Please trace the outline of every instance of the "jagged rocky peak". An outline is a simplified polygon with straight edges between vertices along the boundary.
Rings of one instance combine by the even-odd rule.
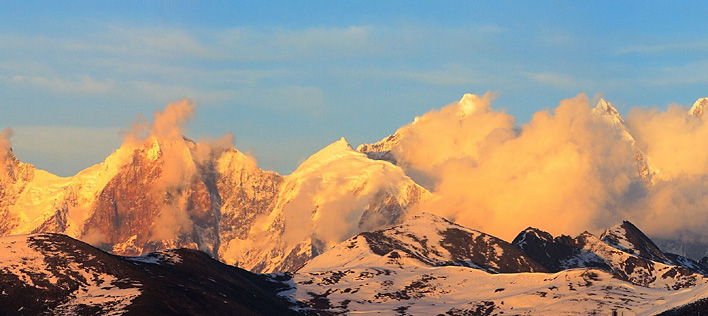
[[[220,202],[215,198],[216,183],[204,176],[195,156],[196,143],[184,137],[159,138],[152,136],[137,143],[126,145],[125,157],[116,161],[120,166],[119,171],[107,181],[90,207],[91,211],[83,226],[81,238],[117,254],[126,255],[138,255],[153,251],[179,247],[199,249],[213,255],[217,252],[218,242],[215,225],[218,221],[217,209]]]
[[[677,289],[695,285],[697,281],[702,279],[701,274],[707,269],[699,263],[679,256],[673,261],[665,254],[651,247],[652,242],[628,221],[622,224],[609,228],[600,239],[587,231],[574,238],[566,236],[561,236],[551,239],[550,234],[531,228],[522,231],[514,241],[514,245],[520,248],[529,256],[546,267],[549,271],[556,272],[567,269],[593,267],[612,272],[617,277],[636,285],[649,287]],[[649,259],[647,253],[652,253],[653,257]]]
[[[0,184],[5,183],[14,183],[18,181],[28,182],[31,181],[36,169],[34,165],[28,163],[24,163],[17,159],[10,147],[8,150],[0,157]]]
[[[624,124],[624,120],[616,109],[611,103],[601,98],[598,102],[595,108],[592,109],[592,113],[599,116],[607,119],[611,122],[615,124],[620,125]]]
[[[708,107],[708,97],[704,97],[699,99],[693,104],[693,105],[689,111],[689,115],[691,115],[701,117],[705,111],[705,108]]]
[[[520,249],[526,254],[542,265],[550,272],[558,272],[569,268],[586,267],[606,267],[602,259],[589,253],[581,248],[578,244],[578,240],[566,235],[562,235],[555,238],[549,233],[536,228],[529,227],[517,235],[512,244]],[[585,234],[592,236],[586,232]]]
[[[547,271],[543,267],[511,244],[493,236],[455,224],[443,218],[427,213],[422,213],[407,220],[401,224],[385,229],[362,233],[345,241],[322,255],[313,259],[304,269],[311,271],[359,265],[363,262],[371,264],[379,259],[389,264],[406,265],[406,261],[429,266],[463,266],[477,268],[493,273],[542,272]]]
[[[397,160],[392,152],[392,151],[399,143],[401,138],[401,134],[397,130],[397,132],[384,138],[376,143],[368,144],[362,144],[357,147],[357,151],[366,154],[368,158],[376,160],[384,160],[396,164]]]
[[[546,242],[550,242],[553,240],[553,236],[549,233],[533,227],[529,227],[524,230],[518,234],[512,242],[516,246],[522,248],[529,244],[529,242],[534,241]]]
[[[672,261],[655,245],[653,241],[634,225],[628,221],[623,221],[622,224],[616,225],[609,228],[599,236],[602,241],[615,248],[631,254],[651,260],[668,264],[672,264]]]
[[[460,112],[461,116],[465,116],[476,111],[477,109],[476,103],[479,98],[479,97],[473,94],[469,93],[465,93],[458,103],[459,104]]]

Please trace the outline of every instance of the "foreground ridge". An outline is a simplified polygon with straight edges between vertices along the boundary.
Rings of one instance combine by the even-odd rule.
[[[666,311],[667,315],[702,309],[708,296],[708,284],[702,264],[652,248],[650,238],[642,239],[640,230],[627,221],[607,229],[600,239],[587,232],[573,238],[566,236],[554,237],[538,229],[528,227],[511,244],[485,233],[464,227],[432,214],[422,213],[389,228],[360,233],[311,260],[295,273],[259,275],[218,262],[203,252],[187,249],[167,250],[136,257],[115,256],[65,235],[48,233],[0,237],[0,248],[4,250],[0,270],[0,313],[7,315],[39,314],[49,312],[59,315],[103,314],[108,315],[133,314],[170,315],[176,313],[195,315],[258,315],[267,314],[290,315],[324,315],[356,313],[478,315],[507,314],[610,313],[614,311],[635,314],[653,314]]]

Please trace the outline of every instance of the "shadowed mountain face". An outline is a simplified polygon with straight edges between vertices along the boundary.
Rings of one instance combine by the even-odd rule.
[[[480,268],[492,273],[545,272],[546,269],[512,245],[502,240],[490,235],[463,227],[436,216],[425,213],[412,218],[402,224],[387,229],[371,232],[365,232],[359,235],[364,238],[369,249],[375,254],[381,256],[386,256],[395,252],[433,266],[455,265]],[[354,242],[360,240],[355,237]]]
[[[100,314],[157,315],[298,315],[289,308],[291,303],[275,294],[289,286],[266,276],[253,274],[244,270],[223,264],[198,251],[183,249],[153,253],[140,257],[123,257],[111,255],[84,243],[63,235],[55,234],[36,234],[0,238],[0,248],[3,254],[0,270],[0,315],[91,315]],[[288,276],[283,276],[285,283]]]
[[[512,243],[531,257],[543,265],[550,271],[559,271],[575,268],[593,267],[610,271],[618,278],[642,286],[656,286],[660,284],[675,289],[693,286],[701,276],[708,272],[708,267],[699,262],[677,255],[663,252],[642,232],[636,226],[625,220],[623,223],[609,228],[602,234],[600,239],[586,232],[574,238],[567,236],[552,237],[549,233],[533,228],[529,228],[521,232]]]
[[[569,268],[584,267],[609,268],[602,258],[584,249],[577,244],[577,240],[566,235],[562,235],[555,238],[548,233],[535,228],[529,227],[520,233],[511,243],[520,249],[526,254],[538,262],[551,272],[558,272]]]

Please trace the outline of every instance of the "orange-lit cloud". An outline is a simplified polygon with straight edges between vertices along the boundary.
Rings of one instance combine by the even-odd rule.
[[[700,117],[690,116],[685,108],[673,107],[663,113],[634,109],[628,122],[636,142],[610,113],[590,109],[595,106],[584,94],[563,101],[553,110],[537,112],[529,123],[515,130],[512,116],[491,109],[492,95],[481,96],[465,95],[462,100],[416,118],[415,122],[399,129],[400,141],[392,151],[408,174],[433,190],[434,196],[418,205],[419,210],[438,214],[463,224],[510,240],[525,227],[534,226],[558,234],[576,234],[585,230],[598,231],[625,219],[633,221],[652,235],[684,229],[696,230],[708,224],[708,200],[703,193],[708,184],[708,149],[704,150],[698,145],[708,142],[708,127]],[[653,168],[659,170],[651,182],[639,175],[637,157],[642,150]]]
[[[662,112],[653,109],[649,110],[638,108],[632,109],[627,120],[631,133],[635,135],[639,147],[646,153],[648,162],[655,168],[654,183],[650,190],[650,194],[636,206],[636,211],[645,216],[641,224],[658,235],[666,236],[676,230],[688,230],[706,235],[705,229],[708,219],[708,149],[705,145],[708,141],[708,122],[703,112],[691,113],[682,107],[674,105]],[[691,112],[697,109],[703,109],[708,103],[708,98],[697,101]]]

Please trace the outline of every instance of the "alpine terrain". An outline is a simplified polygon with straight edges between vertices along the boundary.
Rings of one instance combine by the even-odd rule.
[[[69,177],[60,177],[19,160],[9,146],[0,146],[0,315],[339,315],[352,314],[431,315],[659,314],[674,315],[704,312],[708,305],[708,238],[694,225],[678,226],[672,215],[681,211],[671,203],[692,207],[704,200],[703,176],[667,163],[640,137],[642,130],[625,121],[614,106],[600,97],[592,107],[581,97],[562,103],[554,114],[543,112],[533,118],[555,128],[567,123],[570,132],[563,134],[549,128],[554,138],[533,122],[519,128],[510,116],[490,108],[491,97],[466,94],[458,101],[422,116],[376,143],[359,145],[356,150],[342,137],[308,157],[289,175],[261,169],[254,158],[236,149],[230,139],[193,140],[183,136],[182,126],[195,109],[187,100],[169,104],[163,112],[156,112],[154,123],[127,135],[123,144],[102,162]],[[673,108],[680,118],[667,131],[684,121],[698,131],[708,99],[698,99],[691,109]],[[525,156],[514,150],[524,138],[535,140]],[[546,186],[546,179],[560,175],[561,185]],[[677,178],[689,184],[672,190]],[[494,186],[500,178],[511,185]],[[605,163],[612,154],[622,159]],[[657,204],[668,208],[657,211],[651,207]],[[587,199],[574,198],[587,192]]]

